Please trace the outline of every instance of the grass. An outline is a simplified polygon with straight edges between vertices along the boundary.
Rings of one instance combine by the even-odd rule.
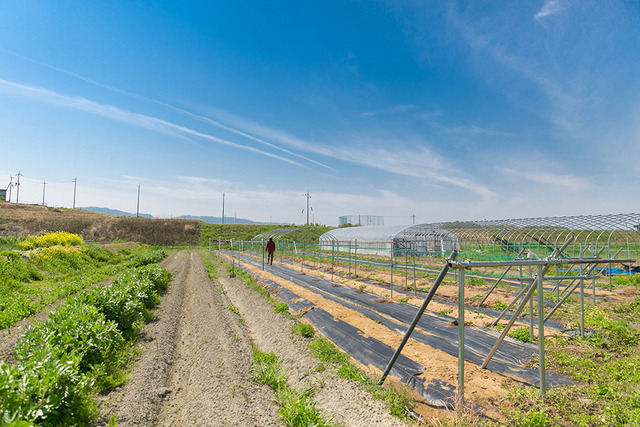
[[[391,413],[399,419],[407,421],[409,411],[412,407],[411,398],[410,400],[408,388],[404,387],[395,387],[390,384],[383,386],[379,386],[374,380],[348,362],[350,358],[349,354],[342,352],[330,341],[324,338],[316,337],[310,342],[309,347],[313,356],[326,363],[331,363],[339,365],[338,371],[338,375],[346,379],[361,383],[375,398],[384,402]]]
[[[579,425],[592,426],[625,425],[640,425],[640,345],[640,332],[637,322],[640,312],[640,296],[628,302],[601,304],[596,308],[588,305],[585,316],[585,327],[589,333],[584,337],[563,337],[547,341],[547,369],[578,381],[579,385],[550,389],[542,399],[536,389],[521,387],[512,390],[510,398],[515,407],[507,413],[513,425],[531,426],[536,425]],[[576,310],[568,309],[561,312],[562,323],[577,324],[576,317],[580,315]]]
[[[274,353],[265,353],[260,351],[254,347],[253,354],[256,364],[253,369],[253,374],[255,380],[272,388],[275,394],[276,400],[280,407],[279,414],[279,420],[287,426],[295,427],[308,426],[329,427],[337,425],[319,413],[313,402],[314,389],[310,388],[300,391],[288,386],[287,381],[288,376],[281,372],[281,361]]]
[[[302,323],[295,323],[292,327],[292,332],[297,335],[307,338],[313,338],[315,335],[315,330],[313,326],[308,324]]]

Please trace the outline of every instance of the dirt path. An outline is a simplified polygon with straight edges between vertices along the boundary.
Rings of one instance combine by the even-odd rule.
[[[130,376],[130,381],[107,395],[101,405],[102,418],[99,424],[104,425],[115,415],[119,426],[139,426],[156,425],[163,426],[208,425],[266,426],[277,425],[276,407],[272,402],[272,394],[268,387],[257,384],[251,379],[252,353],[250,342],[235,314],[226,308],[230,304],[224,295],[215,291],[204,270],[200,256],[197,252],[180,251],[162,264],[174,274],[170,290],[163,298],[154,321],[145,328],[143,351]]]
[[[253,381],[251,371],[253,364],[251,341],[262,351],[275,353],[283,360],[282,371],[289,375],[289,385],[299,390],[313,388],[317,408],[327,417],[346,426],[400,426],[404,424],[390,415],[385,406],[357,385],[341,379],[330,369],[319,369],[319,362],[309,356],[308,340],[291,334],[293,321],[273,312],[273,307],[254,291],[245,286],[240,280],[223,275],[215,284],[208,279],[199,252],[180,251],[162,263],[174,276],[169,292],[164,296],[152,322],[145,328],[141,355],[133,368],[127,383],[100,398],[101,417],[97,425],[106,425],[113,416],[120,426],[178,426],[191,425],[214,426],[280,426],[272,389]]]

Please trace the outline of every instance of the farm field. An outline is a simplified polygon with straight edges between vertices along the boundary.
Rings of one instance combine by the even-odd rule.
[[[465,407],[457,421],[454,401],[457,382],[457,280],[450,276],[443,284],[382,388],[376,383],[433,280],[433,273],[418,274],[414,291],[413,278],[394,272],[392,293],[390,272],[381,266],[359,266],[356,277],[350,267],[297,257],[277,256],[275,264],[263,267],[260,255],[226,250],[211,252],[202,248],[157,248],[136,243],[88,244],[64,233],[39,238],[3,240],[3,328],[0,334],[0,371],[13,385],[0,389],[0,411],[5,425],[69,425],[58,410],[38,415],[36,408],[19,424],[13,408],[39,405],[36,396],[23,393],[14,378],[36,379],[26,372],[39,356],[51,361],[68,359],[50,341],[37,344],[51,327],[66,314],[80,325],[82,316],[94,319],[115,342],[104,346],[118,351],[96,354],[91,348],[71,351],[82,390],[71,387],[87,410],[74,409],[83,421],[76,424],[136,426],[141,425],[324,425],[329,426],[446,425],[635,425],[640,419],[638,364],[639,313],[637,276],[616,278],[611,293],[604,278],[597,283],[597,307],[587,302],[587,337],[575,337],[579,317],[574,296],[546,328],[548,394],[541,399],[537,387],[537,346],[530,342],[526,318],[517,320],[515,331],[505,341],[485,370],[479,366],[501,330],[489,324],[518,290],[517,282],[501,284],[481,308],[478,301],[492,283],[470,273],[465,291],[466,318]],[[112,299],[140,293],[136,278],[145,276],[150,263],[155,276],[173,277],[166,287],[147,288],[140,302]]]
[[[204,267],[199,253],[195,251],[180,251],[161,263],[174,275],[173,284],[156,313],[157,320],[145,329],[142,356],[133,369],[128,383],[105,396],[100,405],[105,424],[112,415],[118,419],[118,425],[151,425],[168,426],[193,424],[205,425],[281,425],[273,390],[256,382],[252,375],[254,364],[252,345],[267,353],[273,353],[282,360],[282,371],[287,373],[289,387],[299,390],[314,390],[314,404],[327,418],[344,425],[404,425],[391,415],[382,403],[357,386],[337,377],[332,367],[318,370],[318,361],[309,356],[308,339],[291,333],[294,321],[274,312],[274,307],[238,279],[223,274],[212,283]]]

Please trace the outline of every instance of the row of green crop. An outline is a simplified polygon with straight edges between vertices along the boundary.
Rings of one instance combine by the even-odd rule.
[[[29,328],[15,348],[16,365],[10,365],[0,361],[0,425],[26,426],[33,425],[53,426],[68,425],[86,425],[95,415],[95,406],[91,398],[94,392],[112,387],[122,382],[122,360],[137,331],[149,317],[149,311],[158,301],[159,295],[167,289],[171,274],[156,264],[136,268],[117,277],[110,286],[99,287],[81,293],[50,314],[48,319]]]
[[[52,251],[48,247],[38,256],[27,257],[16,251],[8,251],[0,252],[0,328],[5,328],[26,317],[37,312],[53,302],[73,294],[97,282],[108,279],[123,269],[155,263],[163,259],[168,254],[162,249],[156,250],[147,248],[135,251],[130,250],[113,252],[99,246],[83,246],[79,248],[67,248]]]

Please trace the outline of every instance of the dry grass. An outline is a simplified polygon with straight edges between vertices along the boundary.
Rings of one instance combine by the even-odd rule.
[[[202,222],[196,220],[154,219],[118,216],[76,209],[51,208],[39,206],[0,202],[0,233],[5,232],[16,233],[20,235],[37,235],[47,232],[63,231],[80,235],[87,241],[107,242],[122,241],[132,241],[155,245],[170,246],[197,245],[199,241]]]

